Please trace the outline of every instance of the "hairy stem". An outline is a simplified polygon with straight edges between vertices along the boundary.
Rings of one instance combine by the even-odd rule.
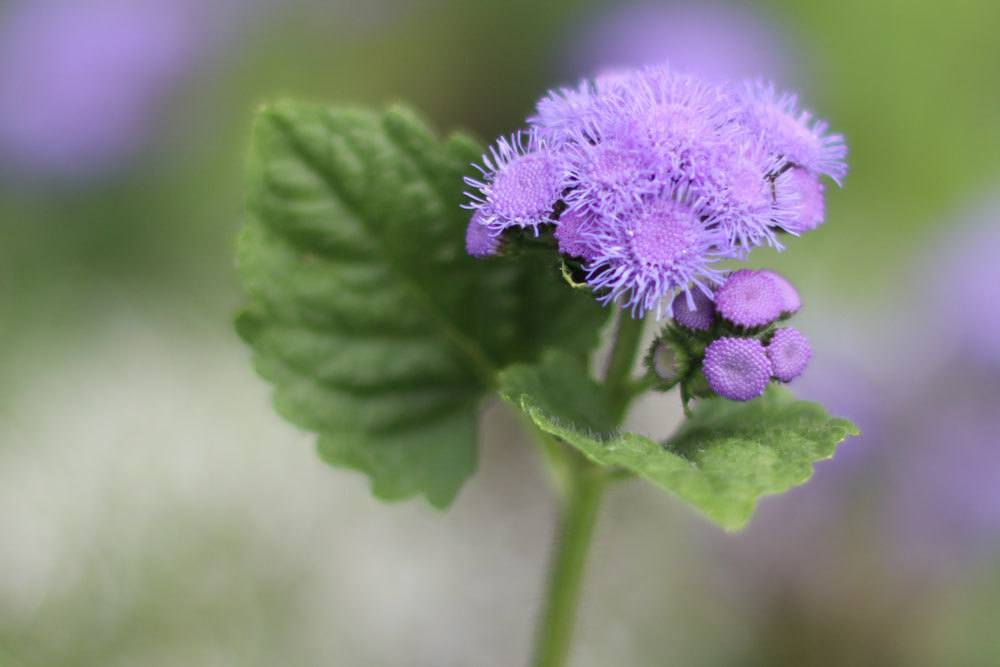
[[[568,451],[571,463],[563,473],[564,484],[558,529],[549,567],[545,606],[537,630],[533,667],[563,667],[567,664],[586,561],[599,509],[604,486],[614,473],[606,471],[577,453]],[[605,387],[608,393],[609,408],[617,424],[622,420],[629,403],[636,393],[630,375],[635,363],[642,334],[642,321],[633,319],[621,311],[615,340],[605,375]]]
[[[580,594],[585,563],[595,524],[605,480],[599,469],[591,465],[577,472],[564,499],[554,551],[551,557],[547,586],[546,602],[536,638],[534,667],[561,667],[566,664],[570,651],[573,628]]]

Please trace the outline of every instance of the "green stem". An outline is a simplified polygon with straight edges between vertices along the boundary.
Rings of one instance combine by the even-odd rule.
[[[576,452],[568,449],[563,450],[569,456],[562,474],[564,492],[556,541],[549,568],[545,606],[537,631],[533,667],[563,667],[567,663],[586,559],[593,533],[605,483],[615,475],[592,463]],[[634,320],[626,313],[620,312],[615,341],[609,359],[604,382],[614,423],[620,423],[635,392],[634,383],[630,380],[642,335],[643,320]]]
[[[620,423],[633,396],[631,389],[630,376],[635,365],[643,332],[644,320],[634,319],[625,311],[620,311],[619,315],[615,342],[609,358],[605,378],[605,387],[609,397],[609,405],[614,422]]]
[[[561,667],[566,664],[570,652],[572,635],[586,558],[594,529],[604,485],[603,475],[594,465],[577,472],[569,489],[561,513],[554,551],[551,557],[547,586],[546,604],[536,638],[534,667]]]

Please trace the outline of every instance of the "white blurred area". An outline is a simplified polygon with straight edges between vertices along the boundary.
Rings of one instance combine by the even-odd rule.
[[[111,308],[103,326],[30,372],[18,372],[17,391],[0,418],[0,665],[345,665],[508,666],[527,660],[554,520],[554,505],[531,445],[522,440],[506,407],[490,402],[485,407],[480,469],[447,513],[435,512],[423,500],[387,505],[371,497],[361,474],[327,467],[314,453],[311,437],[281,422],[269,405],[268,388],[250,369],[248,352],[222,322],[206,327],[141,317],[127,308]],[[675,610],[663,601],[680,586],[688,546],[678,541],[678,521],[693,522],[668,499],[634,484],[611,491],[599,528],[580,623],[576,665],[638,664],[650,643],[662,654],[665,632],[679,657],[687,650],[676,618],[696,615],[680,596]],[[644,609],[655,609],[656,619],[644,620]]]

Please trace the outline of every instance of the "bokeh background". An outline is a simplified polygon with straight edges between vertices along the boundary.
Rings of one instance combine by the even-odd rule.
[[[613,489],[599,522],[578,629],[573,665],[1000,665],[1000,163],[1000,5],[992,0],[886,0],[612,3],[587,0],[472,2],[465,0],[217,0],[11,0],[0,3],[0,643],[0,666],[228,665],[503,666],[525,664],[555,510],[535,458],[504,407],[485,403],[481,468],[445,515],[418,501],[386,506],[371,498],[361,476],[321,465],[309,437],[278,420],[230,323],[240,298],[233,265],[234,238],[241,222],[243,157],[254,107],[278,96],[373,104],[409,99],[442,129],[463,125],[486,139],[517,127],[544,89],[607,66],[669,60],[711,78],[764,74],[793,89],[849,138],[851,171],[845,189],[828,191],[827,223],[780,254],[760,252],[753,261],[778,267],[798,284],[807,305],[799,320],[818,353],[796,390],[859,422],[864,433],[819,467],[812,484],[765,502],[746,533],[725,536],[671,499],[637,483]],[[679,416],[672,396],[642,403],[632,426],[662,436]]]

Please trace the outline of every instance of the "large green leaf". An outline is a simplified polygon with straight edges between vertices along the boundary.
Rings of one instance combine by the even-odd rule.
[[[249,219],[239,239],[238,262],[249,302],[236,321],[239,334],[253,347],[257,371],[274,384],[276,409],[291,421],[320,435],[319,448],[325,461],[367,472],[377,495],[391,500],[423,493],[435,506],[446,506],[475,467],[476,403],[495,384],[495,369],[514,361],[536,358],[541,349],[559,343],[582,357],[594,345],[605,314],[590,297],[564,287],[554,259],[532,255],[485,261],[470,259],[463,249],[468,212],[460,208],[463,175],[480,151],[474,141],[459,135],[441,143],[414,115],[401,108],[377,113],[284,102],[261,109],[256,122],[250,164]]]
[[[524,412],[543,431],[561,439],[600,465],[624,468],[680,498],[727,530],[741,529],[751,517],[759,497],[781,493],[810,479],[815,461],[831,458],[838,443],[859,431],[847,420],[831,418],[819,404],[795,400],[787,390],[772,386],[764,396],[744,404],[717,398],[701,401],[675,435],[664,446],[638,434],[616,432],[607,415],[605,392],[588,377],[583,366],[570,357],[550,353],[540,365],[518,364],[501,373],[500,394]]]

